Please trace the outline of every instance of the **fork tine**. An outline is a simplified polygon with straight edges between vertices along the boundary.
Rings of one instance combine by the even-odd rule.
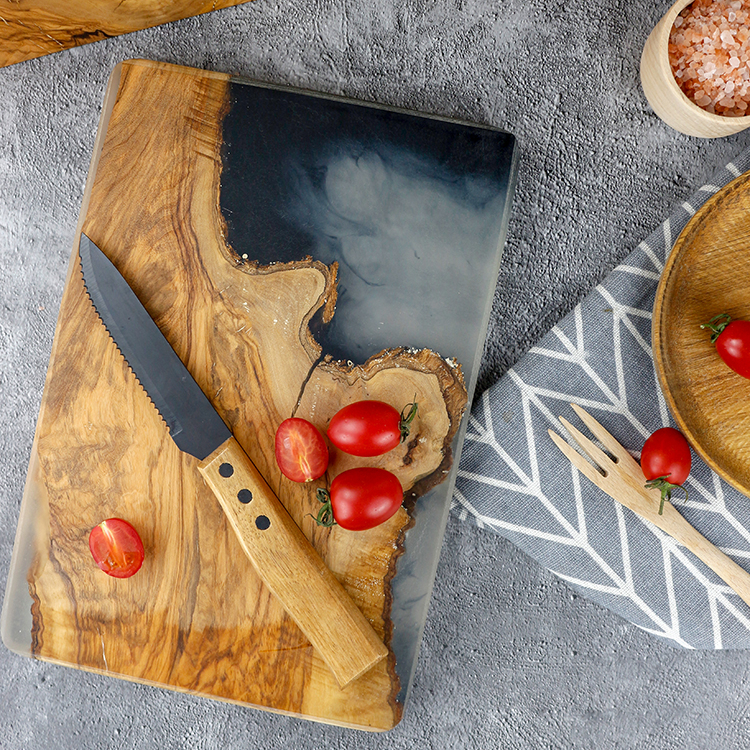
[[[607,466],[612,464],[611,458],[567,420],[560,415],[559,420],[585,453],[601,468],[605,470]]]
[[[571,406],[584,423],[609,451],[620,460],[630,463],[635,461],[632,457],[618,441],[600,424],[587,412],[583,408],[576,404],[571,404]]]
[[[604,478],[597,470],[566,441],[551,429],[549,429],[548,433],[553,441],[570,462],[593,483],[600,487]]]

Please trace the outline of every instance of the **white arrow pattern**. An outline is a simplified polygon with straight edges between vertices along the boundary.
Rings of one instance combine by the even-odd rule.
[[[453,512],[505,536],[586,597],[600,603],[641,628],[689,649],[750,648],[750,608],[701,561],[663,532],[609,498],[579,474],[553,446],[546,429],[563,430],[557,415],[578,421],[569,403],[581,404],[624,445],[637,450],[655,429],[672,423],[653,365],[650,332],[655,291],[667,256],[678,234],[704,201],[750,167],[750,149],[727,166],[674,213],[512,369],[482,395],[471,413],[453,497]],[[746,569],[750,570],[750,502],[695,457],[688,482],[689,501],[673,500],[686,519]]]

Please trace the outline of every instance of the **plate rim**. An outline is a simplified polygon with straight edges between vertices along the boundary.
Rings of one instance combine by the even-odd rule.
[[[713,471],[744,495],[750,496],[750,486],[747,486],[721,466],[706,450],[679,410],[667,378],[664,357],[664,342],[662,337],[664,308],[664,301],[667,289],[675,271],[678,266],[690,238],[700,224],[734,193],[747,187],[750,182],[750,170],[739,175],[707,199],[690,218],[674,242],[667,258],[657,286],[652,315],[652,356],[658,381],[670,414],[690,444],[692,448]]]

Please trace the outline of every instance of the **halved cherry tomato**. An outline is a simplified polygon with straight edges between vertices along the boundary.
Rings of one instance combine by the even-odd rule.
[[[316,427],[307,420],[300,418],[290,418],[283,421],[277,430],[275,437],[275,455],[279,468],[286,477],[296,482],[310,482],[322,476],[327,469],[329,458],[328,450],[323,437]]]
[[[647,480],[646,487],[659,489],[661,493],[661,499],[659,514],[663,513],[664,501],[671,499],[671,490],[678,488],[684,491],[687,499],[687,490],[682,486],[690,472],[692,459],[690,447],[682,433],[672,427],[665,427],[655,431],[646,441],[643,447],[641,455],[641,467],[644,475]]]
[[[89,536],[89,548],[94,559],[99,568],[109,575],[116,578],[127,578],[133,575],[140,569],[144,559],[144,546],[136,529],[128,522],[119,518],[110,518],[103,521],[92,529]]]
[[[408,436],[411,424],[417,412],[417,402],[409,403],[400,414],[392,405],[376,400],[363,400],[349,404],[337,412],[331,420],[327,432],[328,437],[336,447],[348,454],[361,457],[369,457],[381,455],[393,449]]]
[[[711,342],[715,344],[717,350],[723,361],[735,372],[745,378],[750,378],[750,321],[740,320],[732,320],[731,316],[724,312],[714,317],[706,324],[701,325],[701,328],[712,330]]]
[[[403,500],[403,489],[397,477],[385,469],[373,467],[359,467],[342,472],[331,481],[330,491],[319,489],[317,494],[323,505],[316,519],[319,525],[330,526],[336,523],[343,528],[356,531],[370,529],[381,524],[393,516],[401,505]]]

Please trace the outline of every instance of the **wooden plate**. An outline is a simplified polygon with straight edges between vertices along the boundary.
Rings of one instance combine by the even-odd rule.
[[[653,314],[652,336],[656,371],[670,411],[695,450],[711,468],[744,494],[750,495],[750,381],[736,374],[723,363],[710,341],[710,334],[699,326],[724,311],[737,319],[750,319],[750,173],[737,178],[705,203],[691,219],[679,237],[668,260],[658,287]]]

